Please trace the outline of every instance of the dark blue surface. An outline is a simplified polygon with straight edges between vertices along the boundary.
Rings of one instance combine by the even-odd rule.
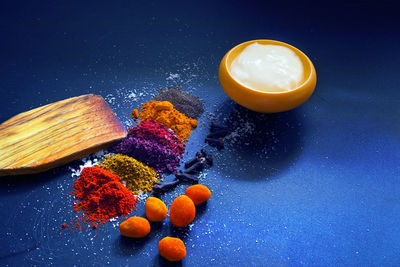
[[[111,265],[154,266],[168,264],[158,256],[157,243],[164,235],[174,235],[185,239],[188,255],[179,265],[191,266],[296,265],[344,265],[363,266],[400,264],[400,89],[400,53],[399,6],[393,1],[351,1],[326,3],[309,1],[261,3],[250,1],[202,1],[195,4],[190,2],[96,1],[89,4],[55,1],[3,1],[0,10],[0,122],[18,113],[57,100],[88,93],[102,94],[123,122],[127,124],[129,111],[145,101],[160,87],[178,84],[202,97],[209,112],[200,119],[201,124],[188,142],[188,158],[202,147],[210,117],[238,119],[241,128],[246,121],[252,124],[252,131],[236,142],[229,143],[223,152],[215,152],[216,163],[200,181],[210,187],[213,194],[207,205],[201,207],[192,227],[178,231],[171,227],[168,219],[161,225],[154,225],[150,236],[142,241],[131,241],[120,237],[116,222],[107,224],[95,231],[61,232],[60,225],[73,219],[73,200],[69,195],[74,180],[68,167],[76,168],[80,161],[41,174],[21,177],[0,177],[0,265],[20,266],[25,265]],[[306,104],[290,112],[272,115],[260,115],[236,107],[224,94],[218,82],[217,69],[222,56],[237,43],[258,38],[280,40],[296,46],[308,55],[316,67],[318,78],[316,92]],[[185,185],[162,197],[169,207],[174,197],[184,192]],[[143,203],[139,203],[137,214],[143,215]],[[137,97],[126,97],[136,88]]]

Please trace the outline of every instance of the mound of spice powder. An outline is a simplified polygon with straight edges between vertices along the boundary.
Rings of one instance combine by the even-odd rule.
[[[139,138],[129,135],[118,144],[113,147],[113,152],[130,156],[143,163],[155,169],[159,174],[166,173],[170,173],[177,169],[180,163],[180,155],[176,154],[170,149],[160,144],[153,140],[148,140]]]
[[[159,175],[155,170],[151,168],[131,157],[124,155],[118,154],[113,155],[106,155],[106,158],[99,166],[119,176],[125,184],[127,188],[135,194],[139,194],[141,191],[144,192],[151,191],[154,185],[154,184],[158,182]]]
[[[107,170],[106,170],[96,166],[92,167],[87,167],[82,170],[79,178],[74,182],[72,194],[76,196],[80,201],[75,204],[74,209],[76,212],[83,211],[84,215],[81,219],[100,223],[104,223],[110,219],[119,216],[126,216],[135,208],[137,200],[133,193],[126,188],[120,181],[120,177]]]
[[[191,133],[191,130],[197,127],[197,120],[188,117],[174,108],[173,104],[167,101],[150,101],[142,104],[139,115],[141,121],[147,121],[152,120],[156,121],[173,130],[180,140],[187,141]]]
[[[174,108],[183,113],[187,116],[192,118],[197,119],[201,116],[204,111],[204,107],[203,103],[199,98],[188,93],[182,90],[181,91],[181,86],[173,86],[175,87],[170,87],[160,90],[159,94],[155,96],[155,100],[160,101],[168,101],[173,104]]]
[[[151,120],[149,121],[145,121],[141,122],[136,126],[129,129],[129,135],[137,138],[155,141],[159,144],[169,149],[174,153],[182,157],[185,150],[185,145],[177,136],[172,130],[166,127],[161,123]]]

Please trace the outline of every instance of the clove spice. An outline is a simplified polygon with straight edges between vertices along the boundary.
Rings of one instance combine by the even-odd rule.
[[[184,166],[186,168],[192,167],[191,166],[199,161],[199,156],[198,158],[197,154],[196,152],[196,156],[190,160],[185,163]]]
[[[205,166],[206,159],[204,158],[200,158],[197,162],[185,170],[185,173],[197,173],[203,170]]]
[[[183,172],[180,170],[179,170],[175,172],[175,177],[182,182],[189,182],[198,183],[199,181],[199,180],[198,176],[193,175],[185,172]]]
[[[158,183],[153,186],[153,191],[152,191],[154,195],[161,195],[159,194],[164,193],[176,187],[180,182],[180,180],[174,180],[174,181],[167,183],[160,184]]]
[[[214,123],[211,123],[210,128],[210,132],[207,136],[205,140],[205,143],[207,143],[211,146],[215,147],[220,150],[224,148],[224,139],[230,132],[229,128],[224,126],[218,125]]]
[[[196,153],[194,158],[185,163],[185,171],[179,170],[175,171],[175,179],[171,182],[160,184],[158,183],[153,186],[153,195],[159,195],[168,191],[176,187],[180,183],[186,183],[199,184],[199,178],[197,174],[203,170],[206,166],[211,167],[213,164],[213,157],[206,150],[202,149]]]
[[[228,132],[228,128],[220,125],[214,124],[216,123],[211,123],[210,130],[210,132],[213,132],[211,133],[223,130],[227,130]]]

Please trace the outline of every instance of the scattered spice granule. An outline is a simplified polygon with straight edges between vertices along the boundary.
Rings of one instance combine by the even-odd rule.
[[[79,221],[88,221],[100,223],[104,223],[110,219],[119,216],[126,216],[135,208],[137,200],[135,196],[120,182],[120,177],[105,169],[96,166],[84,168],[79,178],[75,181],[72,194],[79,200],[75,205],[74,209],[76,212],[81,211],[85,213],[76,221],[78,230],[83,228],[80,225]]]
[[[191,130],[197,127],[197,120],[192,118],[188,117],[174,108],[173,104],[167,101],[150,101],[142,104],[139,114],[140,120],[143,121],[154,120],[173,130],[179,138],[179,139],[186,142],[191,134]]]
[[[190,94],[182,90],[181,91],[181,86],[173,86],[175,87],[170,87],[160,90],[159,94],[155,96],[155,100],[160,101],[168,101],[173,104],[174,108],[186,115],[188,117],[192,118],[197,119],[203,114],[204,110],[204,105],[202,101],[197,97]]]
[[[157,172],[152,168],[133,158],[128,156],[119,154],[113,155],[106,155],[105,160],[98,166],[113,173],[119,176],[122,181],[126,183],[126,187],[135,194],[139,194],[141,192],[147,192],[152,190],[154,184],[158,182],[159,176]]]
[[[63,229],[67,227],[67,224],[65,223],[63,223],[61,227]]]
[[[139,113],[137,109],[134,109],[131,114],[132,119],[137,120],[139,117]]]

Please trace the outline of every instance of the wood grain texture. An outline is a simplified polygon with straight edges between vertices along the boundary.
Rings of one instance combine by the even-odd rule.
[[[0,125],[0,176],[35,173],[44,171],[80,158],[102,149],[125,137],[128,133],[119,120],[101,96],[90,94],[71,98],[43,106],[14,116]]]

